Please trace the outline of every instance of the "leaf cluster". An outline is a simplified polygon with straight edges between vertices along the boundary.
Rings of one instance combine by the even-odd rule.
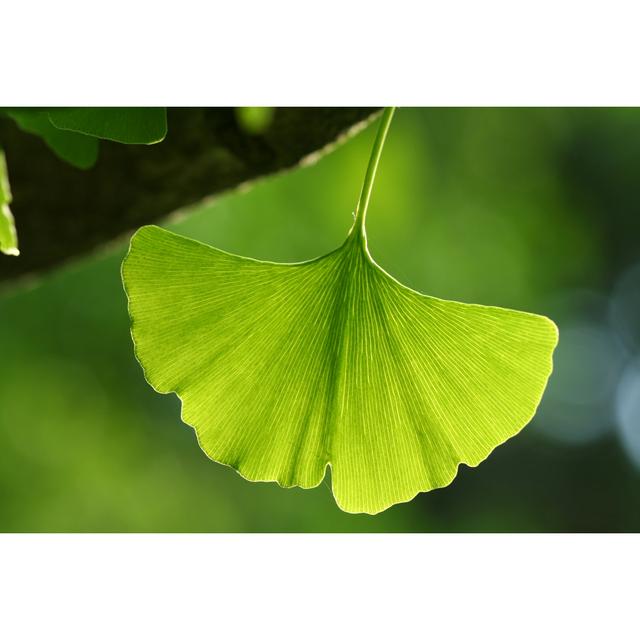
[[[154,144],[163,140],[167,132],[166,108],[135,108],[107,107],[101,108],[63,107],[61,108],[13,108],[4,110],[5,115],[13,119],[23,131],[39,136],[59,158],[80,169],[90,169],[98,159],[100,139],[127,144]]]

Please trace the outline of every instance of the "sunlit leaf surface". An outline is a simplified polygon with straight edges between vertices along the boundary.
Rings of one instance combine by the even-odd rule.
[[[262,262],[229,254],[156,227],[143,227],[134,236],[123,269],[136,352],[150,384],[161,393],[175,392],[182,399],[184,421],[195,428],[200,445],[210,458],[235,468],[247,479],[308,488],[319,485],[329,464],[335,500],[345,511],[375,513],[451,482],[461,462],[475,467],[497,446],[515,434],[533,417],[550,373],[558,329],[545,317],[499,308],[456,303],[422,295],[402,286],[373,262],[359,231],[354,231],[338,250],[312,261],[291,265]]]
[[[167,132],[167,125],[166,108],[131,108],[111,107],[105,108],[69,107],[49,110],[49,119],[55,128],[72,131],[104,139],[131,144],[153,144],[163,140]]]
[[[11,193],[5,157],[4,153],[0,149],[0,252],[9,255],[19,256],[17,236],[13,216],[9,207],[11,200]]]

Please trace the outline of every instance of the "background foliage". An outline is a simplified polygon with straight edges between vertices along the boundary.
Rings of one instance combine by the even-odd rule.
[[[0,530],[13,531],[640,531],[640,266],[640,182],[640,110],[403,109],[398,112],[386,147],[368,219],[369,242],[377,261],[402,282],[425,293],[456,300],[499,305],[546,314],[558,323],[561,336],[555,371],[536,419],[522,434],[499,449],[476,470],[463,468],[451,487],[427,494],[375,517],[346,515],[337,509],[326,484],[311,491],[248,483],[229,469],[209,462],[197,446],[193,431],[180,423],[177,398],[157,395],[145,382],[133,355],[119,270],[126,243],[51,275],[34,287],[5,293],[0,299],[0,330],[3,368],[0,382]],[[340,244],[348,229],[374,132],[372,127],[313,166],[265,181],[246,193],[234,193],[200,209],[171,228],[234,253],[270,260],[298,261],[322,254]]]

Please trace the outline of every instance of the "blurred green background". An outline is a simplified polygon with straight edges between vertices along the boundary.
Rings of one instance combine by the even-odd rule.
[[[399,109],[392,124],[368,216],[369,245],[374,258],[400,281],[427,294],[468,302],[506,306],[549,315],[560,326],[560,342],[549,387],[535,420],[476,469],[462,468],[453,484],[374,516],[342,514],[336,506],[326,479],[316,490],[281,489],[271,484],[246,482],[232,470],[209,461],[199,449],[192,429],[180,423],[178,398],[156,394],[146,383],[134,358],[119,270],[126,243],[50,274],[35,285],[11,289],[0,294],[0,531],[318,532],[337,531],[640,531],[640,109],[464,109]],[[330,251],[342,242],[349,228],[375,131],[375,124],[312,166],[262,181],[246,192],[230,194],[195,210],[169,228],[231,252],[274,261],[300,261]]]

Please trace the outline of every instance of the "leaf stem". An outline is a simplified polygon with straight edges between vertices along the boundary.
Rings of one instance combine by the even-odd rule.
[[[365,223],[366,215],[372,191],[376,173],[388,131],[396,108],[394,107],[386,107],[382,114],[378,131],[372,150],[368,166],[363,185],[355,211],[355,220],[353,230],[361,234],[365,239]]]

